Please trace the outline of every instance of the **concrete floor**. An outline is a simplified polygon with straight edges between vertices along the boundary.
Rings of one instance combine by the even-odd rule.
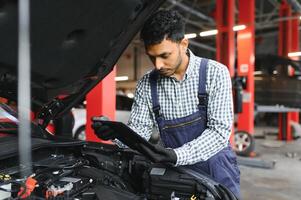
[[[241,195],[243,200],[286,200],[301,199],[301,139],[299,139],[289,143],[277,141],[276,136],[270,136],[260,139],[255,139],[255,151],[257,155],[256,159],[262,159],[266,161],[276,161],[275,168],[273,169],[266,169],[250,167],[240,165],[241,175]],[[258,136],[268,132],[277,132],[277,129],[269,128],[255,128],[255,136]],[[288,153],[294,156],[287,156]]]

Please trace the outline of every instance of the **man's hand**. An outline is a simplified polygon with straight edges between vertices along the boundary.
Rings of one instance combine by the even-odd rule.
[[[91,126],[93,129],[98,138],[102,139],[103,140],[112,140],[116,138],[116,134],[115,134],[114,130],[113,130],[109,127],[105,125],[103,125],[101,121],[103,121],[110,120],[106,117],[102,116],[98,117],[92,117],[92,124]]]
[[[177,156],[174,150],[170,148],[165,148],[159,145],[155,145],[154,148],[150,149],[150,148],[143,145],[140,145],[141,149],[142,149],[144,154],[150,158],[154,163],[161,163],[172,164],[176,164],[177,160]]]

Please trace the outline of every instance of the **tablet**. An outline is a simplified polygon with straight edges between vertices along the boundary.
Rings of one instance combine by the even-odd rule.
[[[142,153],[144,152],[142,148],[141,150],[141,145],[143,145],[147,147],[151,150],[153,150],[155,149],[154,145],[150,143],[142,137],[129,127],[123,123],[122,122],[110,121],[99,121],[104,125],[105,125],[109,127],[113,130],[116,135],[116,139],[117,139],[129,147]]]

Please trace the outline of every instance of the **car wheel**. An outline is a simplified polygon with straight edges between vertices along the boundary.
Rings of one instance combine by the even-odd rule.
[[[74,135],[74,138],[77,139],[82,140],[86,140],[86,135],[85,126],[82,126],[78,128]]]
[[[236,131],[234,135],[234,150],[238,155],[245,156],[250,156],[250,153],[254,151],[255,143],[253,136],[247,132],[243,131]]]

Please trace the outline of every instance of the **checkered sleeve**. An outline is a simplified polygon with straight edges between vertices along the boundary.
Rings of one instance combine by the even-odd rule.
[[[145,74],[142,78],[138,83],[136,88],[134,101],[132,107],[131,113],[128,124],[130,128],[134,130],[136,132],[141,136],[147,140],[150,138],[154,124],[152,117],[151,112],[149,105],[148,99],[147,97],[150,89],[149,80],[149,74]]]
[[[134,99],[128,123],[128,126],[142,137],[146,139],[147,141],[150,138],[154,124],[148,104],[147,97],[147,95],[150,89],[149,83],[149,74],[146,74],[141,78],[136,87]],[[115,140],[115,143],[120,147],[124,147],[122,148],[128,147],[122,143],[118,140]]]
[[[208,85],[207,92],[209,96],[207,112],[207,127],[202,134],[202,135],[190,142],[189,142],[178,148],[174,149],[177,155],[177,161],[176,165],[191,165],[196,163],[200,161],[205,161],[217,153],[221,150],[228,145],[229,137],[230,137],[233,119],[233,112],[232,89],[231,79],[229,73],[228,69],[223,65],[217,62],[211,60],[208,64],[207,73],[207,79],[210,78],[210,84]]]

